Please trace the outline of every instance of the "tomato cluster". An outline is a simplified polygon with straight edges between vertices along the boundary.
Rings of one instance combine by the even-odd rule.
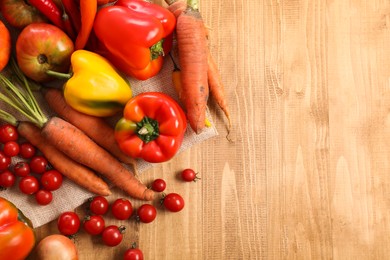
[[[13,187],[17,183],[19,190],[23,193],[29,195],[34,195],[37,203],[40,205],[47,205],[52,201],[53,197],[52,192],[60,188],[63,181],[63,175],[57,170],[52,168],[48,161],[35,146],[19,137],[19,134],[15,126],[8,124],[4,124],[0,126],[0,143],[2,144],[2,148],[0,151],[0,187],[5,188]],[[16,157],[21,160],[12,165],[12,159]]]

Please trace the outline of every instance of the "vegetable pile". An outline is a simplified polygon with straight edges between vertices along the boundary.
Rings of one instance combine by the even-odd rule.
[[[161,164],[173,159],[181,147],[185,134],[189,128],[196,134],[200,134],[211,122],[205,117],[210,93],[225,115],[228,121],[227,129],[229,135],[231,124],[222,79],[208,46],[208,33],[199,10],[197,0],[179,1],[167,1],[165,7],[145,0],[44,0],[0,0],[0,103],[0,188],[5,189],[18,185],[21,193],[34,196],[38,205],[49,205],[53,199],[53,191],[61,188],[63,177],[94,194],[104,207],[104,199],[111,194],[112,186],[121,189],[128,198],[114,201],[111,214],[118,220],[126,220],[135,215],[136,220],[143,223],[152,223],[156,217],[158,210],[153,202],[166,187],[164,179],[156,179],[149,187],[139,180],[137,174],[137,160]],[[59,232],[66,236],[75,235],[81,226],[92,235],[100,235],[107,246],[115,246],[122,241],[121,235],[126,228],[107,224],[102,217],[105,209],[96,210],[95,214],[88,215],[88,219],[81,220],[72,212],[64,212],[59,218]],[[178,101],[166,93],[148,91],[135,95],[129,79],[139,81],[151,79],[160,73],[166,58],[172,59],[174,66],[172,74],[172,86],[178,95]],[[158,199],[167,211],[178,212],[184,208],[184,199],[178,193],[167,193]],[[68,241],[62,237],[52,237],[38,247],[41,254],[53,255],[44,251],[53,243],[61,247],[69,247]],[[186,169],[181,175],[184,182],[191,182],[200,179],[192,169]],[[145,201],[137,210],[133,210],[130,198]],[[139,254],[140,250],[132,246],[125,255]],[[52,113],[46,113],[38,100],[43,100]],[[70,254],[77,259],[77,250],[71,247]],[[23,254],[22,258],[29,254],[30,246]],[[63,224],[70,219],[74,226]],[[2,236],[0,226],[0,241],[7,238]],[[19,162],[11,163],[15,157]]]

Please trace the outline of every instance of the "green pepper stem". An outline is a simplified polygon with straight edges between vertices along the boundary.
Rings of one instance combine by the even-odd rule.
[[[163,56],[165,55],[163,47],[163,39],[157,42],[157,43],[150,47],[151,55],[151,60],[157,59],[159,56]]]
[[[145,142],[146,143],[147,143],[154,140],[155,139],[159,136],[159,129],[158,122],[152,118],[144,117],[141,121],[137,123],[137,128],[136,132],[139,138]]]
[[[73,75],[73,73],[63,73],[50,70],[47,70],[46,73],[51,76],[55,77],[59,79],[70,79]]]

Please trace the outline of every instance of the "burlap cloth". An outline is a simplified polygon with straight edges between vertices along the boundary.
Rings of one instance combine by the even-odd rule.
[[[45,224],[57,218],[63,211],[72,210],[84,203],[86,200],[94,195],[65,178],[64,182],[60,189],[53,192],[53,200],[49,205],[41,206],[36,203],[34,196],[25,195],[19,191],[17,183],[14,187],[6,190],[0,191],[0,196],[9,200],[15,204],[32,222],[35,228]],[[144,81],[140,81],[129,79],[131,84],[134,96],[142,92],[154,91],[163,92],[178,100],[177,94],[175,92],[172,83],[172,77],[173,64],[170,58],[166,56],[163,68],[159,74],[151,79]],[[185,135],[184,140],[179,152],[189,149],[192,146],[218,134],[216,129],[213,124],[211,116],[208,113],[207,117],[211,122],[212,127],[206,128],[201,134],[196,134],[188,127]],[[41,95],[38,92],[37,98],[43,109],[48,116],[54,114],[47,106]],[[140,160],[139,159],[137,169],[140,174],[154,165]],[[10,112],[9,107],[0,100],[0,108]],[[12,161],[13,164],[22,159],[16,157]]]

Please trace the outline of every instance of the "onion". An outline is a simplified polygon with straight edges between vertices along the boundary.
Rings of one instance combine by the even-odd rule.
[[[71,241],[68,237],[61,235],[57,234],[53,234],[46,237],[40,241],[36,248],[37,259],[42,260],[77,260],[78,258],[77,249],[73,241]]]

